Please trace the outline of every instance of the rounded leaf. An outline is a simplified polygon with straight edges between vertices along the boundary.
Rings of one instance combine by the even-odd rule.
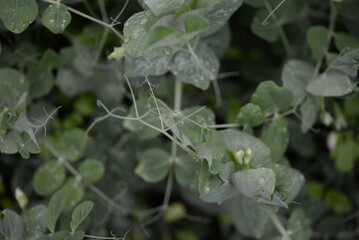
[[[67,6],[63,4],[59,3],[55,4],[52,4],[48,6],[44,12],[41,20],[43,25],[47,28],[52,32],[56,34],[61,33],[62,33],[70,22],[71,20],[71,15],[67,8]]]
[[[79,167],[79,171],[80,173],[84,178],[86,180],[93,183],[98,181],[103,177],[105,170],[103,163],[97,160],[93,159],[87,159],[81,163]]]
[[[58,189],[61,186],[65,179],[65,170],[63,166],[57,162],[53,161],[52,161],[42,165],[35,173],[34,178],[34,189],[37,194],[44,196],[48,195],[52,193]]]
[[[85,132],[81,129],[73,129],[66,132],[61,136],[58,138],[57,145],[57,149],[58,151],[61,155],[63,157],[67,160],[71,162],[77,161],[80,157],[81,158],[85,150],[87,141],[85,134]]]

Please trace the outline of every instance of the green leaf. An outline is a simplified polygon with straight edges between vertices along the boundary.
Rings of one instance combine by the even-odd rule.
[[[341,56],[339,58],[332,67],[334,69],[352,77],[356,77],[357,75],[359,64],[359,49],[356,49],[348,52]]]
[[[172,56],[163,56],[154,58],[144,57],[136,57],[126,56],[125,61],[125,70],[126,76],[130,77],[147,76],[158,76],[163,75],[168,71],[170,70],[169,64],[168,64],[171,60]]]
[[[166,177],[168,173],[169,169],[171,165],[170,155],[166,152],[160,149],[149,149],[144,152],[140,157],[140,161],[135,171],[137,175],[138,175],[146,181],[148,182],[155,183],[160,181]]]
[[[301,126],[302,132],[306,132],[311,129],[317,119],[318,112],[320,107],[319,105],[320,103],[318,97],[312,96],[313,95],[308,95],[307,97],[301,105],[300,107],[301,117]]]
[[[28,79],[29,79],[30,85],[29,97],[33,99],[34,98],[38,98],[46,95],[49,94],[53,87],[55,82],[54,77],[51,71],[47,70],[46,70],[39,64],[34,64],[29,67],[27,75]]]
[[[222,58],[226,53],[230,44],[231,40],[231,32],[228,24],[225,24],[222,28],[203,39],[203,42],[214,51],[218,58]]]
[[[318,61],[322,59],[323,58],[326,51],[329,33],[327,28],[322,26],[311,26],[307,31],[307,41],[309,45],[314,59],[318,60]]]
[[[75,232],[79,225],[85,220],[92,210],[94,205],[95,204],[91,201],[86,201],[84,202],[83,202],[78,205],[77,205],[72,214],[72,217],[70,225],[72,231]]]
[[[45,219],[47,208],[46,206],[42,205],[37,205],[26,211],[25,212],[23,216],[25,225],[25,235],[27,240],[35,240],[42,236],[45,233],[46,229],[45,223]]]
[[[65,189],[66,193],[66,196],[64,206],[64,210],[68,210],[73,208],[76,204],[82,200],[85,194],[85,190],[84,186],[80,181],[73,177],[71,177],[67,179],[62,189]]]
[[[186,51],[181,51],[176,54],[173,59],[171,67],[171,71],[177,78],[183,82],[191,84],[203,90],[209,89],[210,82],[216,79],[217,74],[219,70],[219,61],[217,57],[213,51],[203,43],[199,43],[194,50],[194,53],[192,54]]]
[[[185,14],[183,18],[184,23],[185,31],[187,34],[187,38],[189,39],[201,32],[205,31],[209,26],[210,25],[209,20],[196,14]]]
[[[243,126],[246,125],[250,127],[253,127],[261,125],[264,121],[265,120],[265,116],[260,107],[259,106],[252,103],[249,103],[247,104],[241,108],[239,113],[237,116],[237,122],[241,125]]]
[[[37,4],[35,0],[0,0],[0,18],[4,23],[5,27],[10,31],[14,33],[18,34],[22,32],[34,21],[38,14],[38,8]]]
[[[260,106],[260,107],[266,114],[270,114],[278,112],[285,111],[291,108],[294,98],[292,93],[289,89],[282,87],[277,86],[274,82],[270,81],[264,81],[258,86],[254,94],[252,95],[251,102]]]
[[[335,45],[340,52],[346,48],[356,49],[359,48],[359,40],[357,37],[344,33],[335,33],[334,35]]]
[[[105,168],[103,163],[95,159],[87,159],[80,163],[79,170],[80,174],[84,177],[85,180],[93,183],[98,181],[104,176]]]
[[[44,164],[35,172],[34,179],[34,189],[37,194],[44,196],[48,195],[52,193],[58,189],[61,186],[65,179],[65,170],[63,166],[57,162],[55,161],[51,161],[49,162]]]
[[[242,150],[250,149],[252,153],[252,157],[250,162],[253,166],[258,167],[265,166],[271,163],[271,153],[269,148],[259,139],[247,133],[234,130],[225,130],[221,131],[221,135],[227,150],[233,152],[231,153],[236,153],[237,151]]]
[[[18,102],[21,96],[28,91],[28,83],[25,78],[25,76],[21,73],[15,70],[8,68],[2,68],[4,69],[0,69],[0,106],[6,106],[8,107],[15,106]],[[0,10],[1,12],[1,7]]]
[[[3,218],[0,219],[0,237],[4,236],[6,240],[21,240],[23,239],[24,225],[22,218],[16,213],[8,209],[6,209],[1,212],[2,215],[3,213]]]
[[[275,189],[275,175],[272,169],[266,168],[258,168],[256,169],[252,169],[240,171],[233,174],[231,178],[234,185],[240,193],[250,198],[257,200],[262,198],[267,200],[271,200],[273,194]]]
[[[221,181],[217,175],[213,175],[209,170],[208,162],[206,161],[202,161],[201,165],[201,169],[199,178],[199,182],[198,187],[200,195],[204,195],[209,194],[213,192],[220,186],[221,182]]]
[[[286,122],[283,118],[275,118],[271,123],[264,128],[261,135],[261,139],[271,150],[272,156],[272,160],[276,162],[280,161],[282,157],[286,150],[289,143],[289,135]]]
[[[294,106],[302,102],[307,94],[306,87],[310,81],[314,72],[314,68],[306,62],[299,60],[294,59],[287,61],[283,68],[281,78],[283,83],[283,87],[288,88],[293,93],[294,97]]]
[[[266,231],[267,225],[269,218],[268,213],[264,211],[260,204],[260,203],[243,195],[238,195],[223,203],[226,211],[232,219],[235,226],[238,231],[245,236],[257,239],[263,236]]]
[[[56,34],[62,33],[70,22],[71,20],[71,15],[69,11],[68,10],[67,6],[61,3],[55,3],[57,4],[52,4],[48,6],[44,12],[41,20],[42,24],[52,32]]]
[[[169,0],[165,1],[159,0],[144,0],[145,3],[156,16],[159,16],[171,13],[173,13],[186,1],[184,0]]]
[[[331,72],[320,75],[318,79],[316,79],[309,83],[307,87],[307,91],[314,95],[318,96],[327,97],[337,97],[345,95],[353,91],[354,87],[355,87],[348,76],[336,71],[331,71]]]
[[[269,167],[272,169],[275,174],[276,178],[276,185],[275,190],[281,200],[288,204],[292,202],[298,194],[302,187],[305,181],[305,179],[302,173],[297,170],[287,166],[277,164],[273,164],[273,165]]]
[[[288,219],[287,230],[291,232],[291,238],[297,240],[310,240],[312,235],[311,226],[311,222],[310,218],[306,215],[304,209],[300,208],[295,208]]]
[[[263,22],[266,18],[268,15],[268,11],[264,10],[265,9],[261,9],[256,12],[251,25],[251,29],[253,33],[265,40],[272,43],[277,41],[279,37],[279,29],[278,27],[272,18],[270,18],[265,22]]]
[[[87,140],[85,134],[85,132],[81,129],[74,129],[67,131],[57,139],[57,149],[60,155],[67,160],[71,162],[74,162],[80,159],[84,153],[84,152],[86,148]]]
[[[343,140],[340,139],[334,150],[331,152],[331,156],[334,158],[335,162],[335,166],[338,171],[341,172],[345,173],[345,172],[349,173],[349,172],[353,171],[356,162],[359,157],[359,144],[352,138],[348,138]]]
[[[232,15],[234,13],[239,9],[243,2],[243,0],[213,0],[211,1],[201,1],[203,2],[198,5],[205,4],[209,5],[209,9],[205,17],[209,19],[210,21],[210,27],[207,33],[208,34],[210,34],[220,29],[229,19]]]
[[[343,192],[339,190],[335,189],[330,189],[325,193],[324,200],[327,206],[329,206],[334,213],[341,215],[350,213],[353,209],[353,203],[351,199]]]
[[[177,157],[176,158],[174,162],[174,173],[177,183],[183,187],[192,188],[196,187],[195,186],[198,181],[200,165],[196,160],[192,158],[187,154],[185,155],[181,155]]]
[[[148,56],[149,57],[158,57],[162,56],[171,55],[183,47],[184,42],[177,38],[175,33],[170,39],[167,34],[165,39],[159,37],[163,34],[161,28],[155,30],[156,27],[163,27],[168,28],[170,27],[168,22],[166,22],[167,25],[162,24],[162,22],[155,27],[153,26],[157,21],[161,20],[150,12],[152,11],[143,11],[135,14],[128,19],[124,25],[124,31],[123,29],[124,38],[124,42],[123,46],[128,54],[134,57]],[[159,46],[154,45],[154,41],[153,39],[157,39],[157,43]],[[152,26],[154,31],[154,32],[149,35],[150,30]],[[152,43],[153,46],[149,48],[147,44]],[[166,15],[164,18],[168,20]],[[150,36],[150,40],[146,39]]]
[[[237,194],[235,189],[231,184],[227,182],[228,183],[224,183],[217,188],[212,192],[204,195],[200,195],[200,199],[205,202],[212,203],[221,203],[231,198],[236,194]]]
[[[46,215],[45,222],[46,226],[52,234],[53,232],[54,234],[57,221],[63,209],[65,202],[66,198],[66,194],[67,194],[65,190],[59,190],[52,196],[49,202],[47,212],[46,210]]]

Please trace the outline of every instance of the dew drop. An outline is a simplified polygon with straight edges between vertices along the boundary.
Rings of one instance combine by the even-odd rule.
[[[124,40],[125,43],[128,43],[130,40],[129,36],[128,38],[127,36]]]
[[[127,27],[129,24],[127,21],[124,25],[124,27]]]

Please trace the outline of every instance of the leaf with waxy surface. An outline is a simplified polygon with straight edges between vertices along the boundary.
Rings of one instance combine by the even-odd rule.
[[[57,151],[59,152],[60,156],[71,162],[74,162],[78,160],[83,155],[86,148],[87,141],[84,130],[77,128],[67,131],[57,139]]]
[[[252,32],[256,34],[256,35],[269,42],[274,42],[278,40],[279,36],[279,29],[272,18],[269,18],[263,25],[263,21],[268,15],[268,11],[267,11],[263,9],[259,9],[261,10],[258,10],[254,17],[252,22],[251,27]]]
[[[256,200],[262,198],[267,200],[271,200],[271,198],[274,192],[275,186],[275,175],[272,169],[266,168],[258,168],[256,169],[252,169],[240,171],[233,174],[231,179],[234,185],[240,193],[248,197]]]
[[[0,0],[0,18],[3,22],[6,28],[10,31],[14,33],[18,34],[24,31],[36,18],[38,14],[38,8],[37,4],[35,0]]]
[[[79,169],[80,174],[84,177],[85,181],[86,180],[93,183],[98,181],[104,176],[105,168],[103,163],[95,159],[86,159],[80,164]]]
[[[210,82],[216,79],[217,74],[219,70],[219,61],[215,53],[208,47],[203,43],[198,43],[193,53],[183,51],[176,53],[172,61],[171,70],[176,77],[183,82],[191,84],[203,90],[209,89]]]
[[[327,28],[322,26],[311,26],[307,31],[307,41],[309,45],[312,52],[313,58],[319,61],[320,60],[324,57],[326,51],[329,33]]]
[[[22,218],[17,214],[11,210],[7,209],[6,209],[2,211],[0,215],[2,215],[0,219],[0,240],[3,236],[5,240],[22,240],[23,238],[24,224]]]
[[[337,71],[330,71],[332,72],[322,74],[316,79],[309,83],[307,87],[307,91],[314,95],[318,96],[327,97],[337,97],[345,95],[353,91],[355,86],[351,81],[349,77]]]
[[[279,162],[287,148],[289,141],[289,135],[286,122],[283,118],[275,118],[270,124],[263,129],[261,136],[261,140],[271,149],[272,155],[272,160],[276,162]]]
[[[303,101],[307,94],[306,87],[310,81],[313,75],[314,69],[311,65],[306,62],[299,60],[294,59],[287,61],[283,68],[281,78],[283,83],[283,87],[287,88],[292,91],[294,98],[294,105],[296,105]]]
[[[64,210],[68,210],[73,208],[76,204],[82,200],[85,194],[85,189],[83,184],[78,180],[74,177],[69,177],[66,181],[62,189],[66,189],[65,190],[67,194],[66,195],[64,206]]]
[[[220,132],[225,145],[226,149],[234,153],[241,150],[251,149],[252,153],[252,157],[250,162],[253,166],[258,167],[264,166],[271,163],[271,153],[269,148],[259,139],[247,133],[234,130],[225,130]]]
[[[61,186],[65,179],[65,170],[63,166],[57,162],[56,161],[52,161],[42,165],[41,167],[36,170],[34,177],[34,189],[37,194],[44,196],[48,195],[52,193],[58,189]]]
[[[71,15],[67,8],[67,6],[61,3],[55,3],[57,4],[52,4],[48,6],[44,12],[41,20],[43,25],[47,28],[52,32],[56,34],[61,33],[62,33],[70,22],[71,20]]]
[[[3,68],[1,69],[0,70],[0,106],[5,106],[9,107],[14,106],[18,103],[20,97],[25,93],[27,93],[28,89],[28,83],[25,78],[25,76],[21,73],[15,70],[8,68]]]
[[[288,89],[277,85],[272,81],[264,81],[258,86],[255,92],[252,96],[251,101],[253,103],[260,106],[263,111],[267,114],[271,114],[273,113],[280,112],[288,110],[292,106],[294,98],[292,92]]]
[[[155,183],[160,181],[164,179],[167,175],[170,167],[172,163],[171,162],[170,160],[171,156],[166,152],[160,149],[149,149],[144,152],[140,157],[140,161],[135,171],[137,175],[138,175],[146,181],[151,183]]]
[[[167,1],[159,0],[144,0],[145,3],[156,16],[164,15],[170,13],[175,12],[177,8],[178,8],[186,1],[184,0],[165,0]]]
[[[312,236],[311,224],[311,220],[310,219],[305,212],[303,208],[297,208],[295,209],[294,209],[290,216],[288,220],[287,228],[291,233],[291,238],[297,240],[310,240]]]
[[[246,125],[250,127],[254,127],[260,125],[264,122],[265,118],[265,116],[259,106],[251,103],[248,103],[241,108],[239,113],[237,116],[237,122],[241,125],[243,126]]]

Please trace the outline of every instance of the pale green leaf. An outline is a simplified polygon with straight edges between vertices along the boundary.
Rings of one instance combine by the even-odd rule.
[[[0,69],[0,106],[6,106],[8,107],[15,106],[22,95],[28,91],[28,83],[25,78],[25,76],[21,73],[15,70],[8,68],[2,68],[4,69]]]
[[[85,180],[93,183],[98,181],[104,176],[105,168],[103,163],[95,159],[87,159],[82,162],[81,163],[79,167],[79,171],[82,176]]]
[[[72,217],[70,225],[72,231],[75,232],[79,225],[85,220],[92,210],[94,205],[95,204],[91,201],[86,201],[84,202],[83,202],[78,205],[77,205],[72,214]]]
[[[288,110],[292,106],[294,98],[292,93],[289,89],[282,87],[277,86],[274,82],[270,81],[264,81],[258,86],[254,94],[252,95],[251,102],[260,106],[260,107],[266,114],[270,114],[284,111]]]
[[[169,169],[171,165],[170,157],[171,157],[168,153],[160,149],[149,149],[144,152],[140,157],[140,161],[136,168],[135,172],[138,175],[146,181],[149,182],[153,183],[158,182],[165,178],[167,176]]]
[[[253,127],[261,125],[263,123],[265,119],[265,115],[264,114],[259,106],[251,103],[249,103],[241,107],[240,111],[237,116],[237,122],[241,125],[243,126],[246,125],[250,127]]]
[[[275,187],[275,175],[272,169],[266,168],[258,168],[256,169],[252,169],[240,171],[233,174],[231,179],[234,185],[240,193],[250,198],[257,200],[262,198],[267,200],[271,200]]]
[[[154,58],[146,57],[136,57],[126,56],[124,65],[126,76],[130,77],[145,76],[157,76],[164,75],[168,70],[169,72],[169,63],[171,60],[172,56],[163,56]]]
[[[21,240],[23,239],[24,225],[22,218],[16,213],[11,210],[7,209],[6,209],[1,212],[2,215],[3,213],[3,217],[4,218],[0,219],[0,235],[4,236],[6,240]]]
[[[263,236],[266,230],[268,221],[269,220],[269,216],[267,212],[263,210],[260,203],[243,195],[238,195],[235,197],[230,199],[223,204],[226,211],[229,215],[233,221],[234,225],[239,232],[244,235],[248,237],[255,238],[257,239]]]
[[[29,240],[36,240],[46,232],[45,219],[47,208],[46,206],[42,205],[36,205],[30,209],[25,211],[23,216],[25,225],[25,231],[26,239]]]
[[[311,220],[310,219],[306,214],[303,208],[295,208],[288,219],[287,230],[291,232],[291,238],[295,240],[310,240],[312,236],[311,224]]]
[[[87,141],[84,130],[77,128],[79,129],[74,129],[67,131],[57,139],[56,146],[57,150],[61,156],[62,157],[71,162],[73,162],[79,160],[82,156],[83,155],[86,148]]]
[[[71,15],[67,8],[67,6],[61,3],[55,3],[57,4],[52,4],[47,7],[42,16],[42,24],[52,32],[56,34],[62,33],[70,22],[71,20]]]
[[[72,232],[68,233],[68,235],[62,240],[81,240],[85,238],[85,232],[83,231],[75,231],[77,232]]]
[[[320,26],[311,26],[307,31],[307,41],[309,45],[312,52],[313,58],[317,60],[321,60],[323,57],[326,51],[328,39],[328,30],[326,27]]]
[[[57,162],[56,161],[52,161],[42,165],[40,168],[38,168],[34,175],[34,189],[37,194],[44,196],[48,195],[52,193],[58,189],[61,186],[65,179],[65,170],[63,166]]]
[[[303,132],[306,132],[311,129],[317,119],[317,115],[318,115],[320,101],[319,101],[318,97],[312,95],[308,95],[300,107],[301,117],[301,128]]]
[[[355,49],[346,53],[339,57],[339,59],[333,61],[336,61],[332,68],[345,74],[352,77],[356,77],[357,75],[359,64],[359,49]]]
[[[294,98],[294,104],[296,105],[303,101],[307,93],[306,88],[307,85],[310,81],[314,71],[314,69],[311,65],[306,62],[300,60],[292,59],[287,62],[284,66],[282,72],[281,78],[283,83],[283,87],[287,88],[293,92]]]
[[[337,97],[345,95],[353,91],[354,87],[355,87],[353,83],[351,81],[349,77],[337,71],[332,71],[328,73],[324,73],[321,75],[316,79],[309,83],[307,87],[307,91],[314,95],[318,96],[327,97]]]
[[[217,74],[219,70],[219,61],[217,57],[213,51],[203,43],[199,43],[194,50],[193,54],[186,51],[179,52],[174,56],[171,67],[171,70],[176,77],[183,82],[191,84],[203,90],[209,89],[210,82],[216,79]]]
[[[67,179],[62,189],[66,189],[65,190],[67,194],[66,195],[64,206],[64,210],[68,210],[71,209],[78,203],[82,200],[85,194],[85,188],[83,184],[74,177],[71,177]]]
[[[144,0],[144,2],[149,8],[156,16],[159,16],[171,13],[173,13],[186,1],[184,0],[165,0],[167,1],[159,0]]]
[[[66,198],[66,194],[67,194],[65,190],[59,190],[52,196],[49,202],[47,211],[46,212],[45,222],[46,226],[52,234],[53,232],[54,234],[57,221],[63,209],[65,202]]]
[[[285,152],[289,143],[289,135],[286,122],[283,118],[275,118],[272,122],[263,129],[261,136],[261,140],[271,149],[272,155],[272,160],[276,162],[280,161],[280,160]]]
[[[182,187],[193,188],[195,187],[198,181],[200,165],[199,162],[192,158],[187,154],[185,155],[181,155],[177,157],[176,158],[174,162],[174,173],[177,183],[181,185]]]
[[[38,8],[37,4],[35,0],[0,0],[0,18],[3,22],[6,28],[10,31],[14,33],[18,34],[22,32],[34,21],[38,14]]]
[[[251,164],[257,167],[264,166],[271,163],[271,153],[269,148],[259,139],[247,133],[234,130],[225,130],[220,132],[225,145],[227,150],[235,153],[240,150],[244,150],[250,149],[252,153],[252,157],[250,161]]]
[[[279,36],[279,29],[278,27],[272,18],[270,18],[265,22],[263,22],[269,14],[267,10],[261,9],[256,12],[252,22],[251,27],[252,32],[256,34],[256,35],[269,42],[274,42],[278,40]]]

